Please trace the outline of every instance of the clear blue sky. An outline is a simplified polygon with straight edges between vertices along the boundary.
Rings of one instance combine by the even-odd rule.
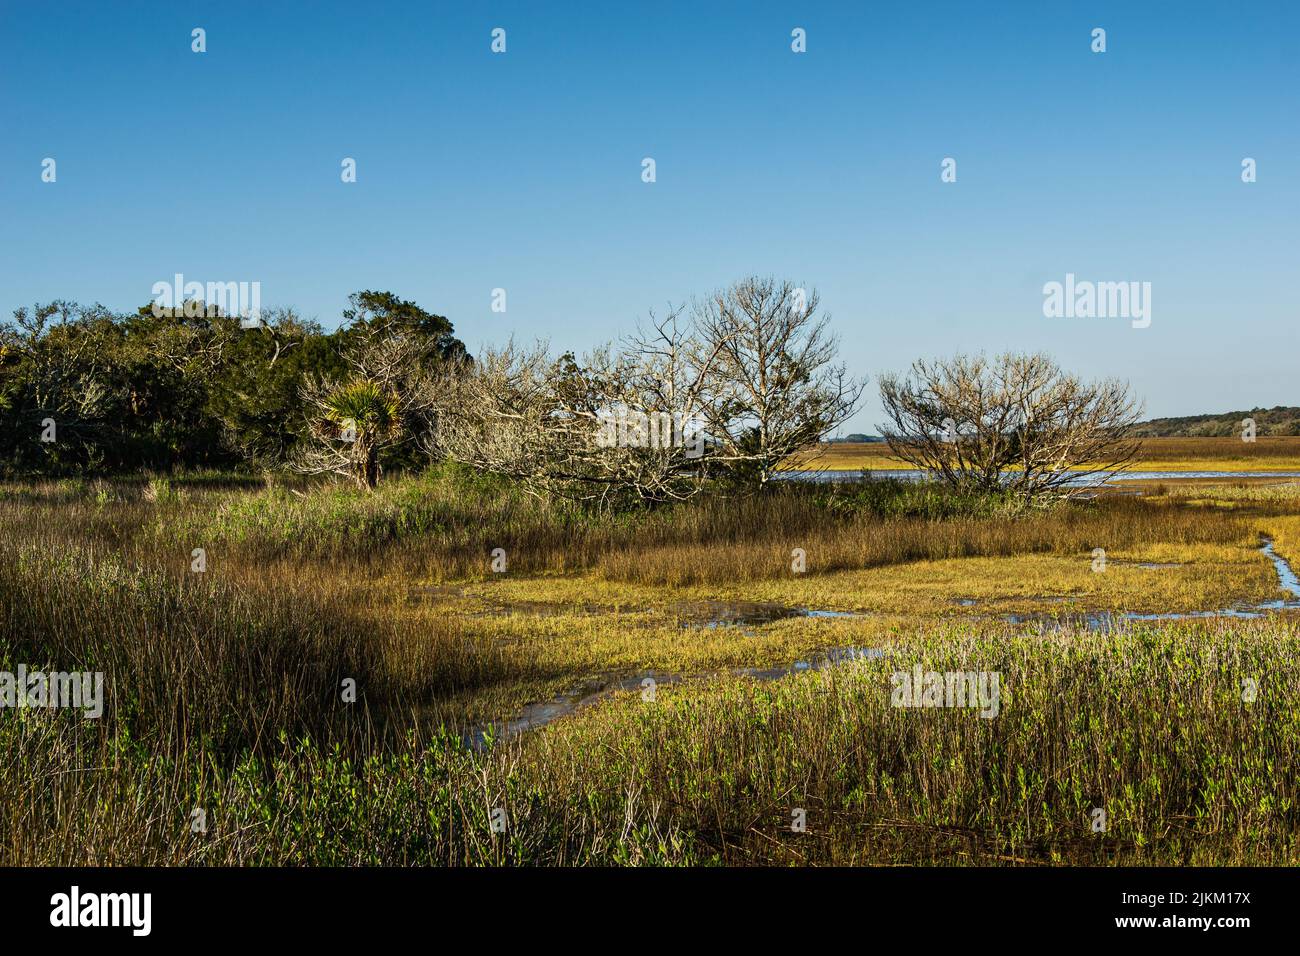
[[[132,310],[177,271],[196,281],[261,281],[264,306],[291,305],[333,327],[350,291],[386,288],[449,317],[471,349],[515,335],[578,351],[631,329],[637,317],[752,273],[784,276],[819,288],[851,368],[867,375],[954,350],[1047,350],[1072,370],[1130,379],[1154,416],[1300,402],[1300,262],[1300,3],[1281,3],[651,3],[53,2],[0,1],[0,311],[60,296]],[[1138,330],[1122,319],[1045,319],[1041,286],[1070,272],[1086,280],[1152,282],[1152,326]],[[872,430],[880,415],[873,399],[849,429]],[[490,53],[490,30],[507,29],[507,54]],[[340,182],[342,158],[358,160],[358,183]],[[792,28],[807,29],[808,53],[790,52]],[[958,182],[940,183],[940,161],[957,159]],[[1241,183],[1242,158],[1257,159],[1258,183]],[[208,53],[191,53],[192,28],[206,28]],[[490,311],[492,288],[507,289],[508,312]],[[43,158],[57,159],[57,183],[40,182]],[[1092,54],[1090,32],[1105,27],[1108,52]],[[641,159],[656,159],[658,182],[641,182]]]

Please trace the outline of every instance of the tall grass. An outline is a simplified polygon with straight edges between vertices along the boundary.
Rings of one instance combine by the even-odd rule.
[[[346,567],[350,574],[392,573],[439,581],[488,577],[492,550],[505,549],[511,569],[526,574],[556,574],[592,570],[608,580],[664,584],[752,581],[787,575],[793,547],[806,551],[810,573],[941,558],[1050,552],[1074,554],[1098,546],[1121,548],[1142,543],[1245,543],[1261,529],[1250,515],[1211,511],[1180,498],[1145,502],[1115,495],[1026,515],[1002,498],[955,496],[932,485],[880,481],[840,487],[793,485],[742,499],[704,497],[672,507],[616,512],[594,510],[563,501],[540,501],[501,481],[450,468],[389,484],[373,495],[343,488],[182,491],[151,502],[140,488],[114,491],[111,505],[86,492],[69,496],[63,485],[36,497],[0,499],[0,518],[15,527],[71,542],[93,539],[145,561],[167,560],[182,568],[196,546],[248,566],[300,561]]]
[[[790,547],[806,548],[810,572],[939,557],[1119,548],[1128,544],[1250,541],[1289,502],[1247,499],[1226,510],[1198,499],[1101,500],[1023,519],[994,501],[955,501],[923,488],[791,489],[760,497],[618,514],[534,501],[492,481],[444,471],[363,496],[347,490],[132,484],[6,487],[0,508],[0,670],[19,663],[107,673],[107,712],[96,722],[68,712],[0,712],[0,862],[15,864],[387,864],[1107,862],[1296,863],[1300,642],[1295,621],[1148,626],[1114,635],[1022,633],[1008,627],[907,630],[884,658],[768,683],[729,678],[662,689],[654,705],[628,695],[479,754],[437,727],[447,700],[540,675],[526,651],[484,638],[467,618],[425,615],[417,626],[388,617],[374,576],[481,577],[490,547],[507,547],[513,570],[586,570],[612,579],[651,583],[753,580],[787,574]],[[929,669],[998,670],[1004,696],[999,717],[890,707],[888,675],[919,660]],[[1088,826],[1091,808],[1105,808],[1110,828],[1095,835]],[[809,832],[790,832],[790,811],[808,810]],[[190,832],[193,809],[204,809],[210,832]],[[189,570],[194,547],[207,550],[207,572]],[[488,816],[504,808],[508,831],[494,835]],[[1258,681],[1258,700],[1242,700],[1242,679]],[[356,680],[358,703],[343,702],[345,679]]]
[[[848,511],[834,520],[798,520],[812,517],[798,505],[783,517],[775,507],[758,516],[767,530],[762,536],[709,536],[661,543],[646,535],[637,546],[605,554],[596,562],[597,573],[610,580],[678,585],[764,580],[788,575],[792,548],[805,551],[808,573],[868,568],[916,561],[968,557],[992,557],[1036,553],[1081,554],[1100,546],[1115,550],[1158,542],[1223,544],[1248,543],[1257,536],[1257,522],[1246,516],[1207,513],[1204,509],[1115,497],[1085,503],[1064,505],[1051,512],[1030,517],[1001,514],[973,516],[958,515],[942,520],[906,516],[881,518],[872,511]]]
[[[51,549],[36,543],[0,542],[0,660],[106,674],[106,725],[120,725],[161,751],[176,754],[194,746],[210,756],[254,751],[281,733],[336,739],[370,731],[371,708],[389,710],[499,679],[507,666],[500,648],[476,642],[457,619],[439,618],[414,635],[359,614],[361,587],[310,575],[232,578],[216,573],[175,574],[163,568],[131,566],[100,546]],[[343,700],[343,681],[353,680],[358,698],[352,707]]]
[[[1296,863],[1300,757],[1300,639],[1294,626],[1196,624],[1101,635],[1077,632],[1036,635],[946,633],[894,646],[890,656],[765,684],[741,679],[662,690],[653,704],[632,695],[481,755],[446,736],[403,751],[351,749],[283,739],[277,751],[224,768],[192,760],[172,763],[58,718],[11,720],[0,726],[5,753],[31,756],[0,762],[0,815],[7,862],[280,864],[867,863]],[[1001,712],[990,720],[965,710],[893,708],[888,675],[917,663],[934,670],[991,670],[1000,673]],[[201,839],[188,830],[192,807],[204,807],[212,830]],[[791,832],[791,812],[798,807],[807,813],[807,833]],[[505,811],[506,834],[493,834],[489,817],[497,807]],[[1258,698],[1243,699],[1245,678],[1258,681]],[[1091,827],[1098,807],[1107,813],[1104,833]]]

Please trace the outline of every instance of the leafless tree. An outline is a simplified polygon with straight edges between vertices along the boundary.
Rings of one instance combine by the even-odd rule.
[[[933,474],[956,489],[982,491],[1005,489],[1030,502],[1076,494],[1093,477],[1121,471],[1133,460],[1139,445],[1125,437],[1142,413],[1127,384],[1113,379],[1087,383],[1064,371],[1045,354],[1003,354],[994,359],[961,355],[945,360],[915,362],[906,376],[888,374],[880,377],[880,397],[890,424],[878,426],[896,456]]]
[[[653,315],[617,347],[600,347],[579,360],[571,355],[551,359],[545,347],[488,349],[473,366],[448,371],[432,384],[433,428],[426,444],[430,451],[489,471],[521,478],[537,491],[603,499],[626,492],[647,500],[683,499],[697,493],[711,477],[730,476],[749,488],[763,483],[855,410],[864,386],[835,362],[837,344],[818,312],[818,295],[775,280],[749,279],[730,288],[689,312],[672,308],[661,318]]]
[[[801,467],[806,467],[809,452],[824,435],[849,418],[857,408],[867,381],[850,376],[842,363],[837,363],[838,341],[828,330],[829,316],[819,315],[820,300],[817,292],[769,278],[749,277],[696,305],[694,319],[699,346],[709,358],[708,387],[703,390],[701,411],[710,437],[720,444],[714,459],[727,464],[732,472],[760,486],[789,465],[792,454],[805,452]]]
[[[696,363],[700,353],[673,313],[630,339],[621,350],[600,347],[579,361],[568,354],[553,359],[542,343],[526,349],[512,342],[502,349],[486,349],[472,366],[448,370],[432,383],[434,411],[427,446],[431,452],[487,471],[519,478],[537,493],[592,499],[628,494],[647,500],[684,499],[698,491],[703,482],[705,440],[696,411],[704,373]]]
[[[442,368],[428,383],[433,425],[423,439],[428,452],[489,472],[517,478],[542,487],[560,478],[559,462],[565,458],[564,448],[572,444],[575,423],[554,420],[556,379],[561,373],[560,363],[549,355],[544,344],[524,348],[511,341],[504,348],[485,348],[472,364]]]

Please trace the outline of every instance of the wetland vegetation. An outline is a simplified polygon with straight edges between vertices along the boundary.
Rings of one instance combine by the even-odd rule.
[[[1105,494],[1028,517],[993,500],[959,499],[934,486],[883,482],[838,486],[793,485],[741,500],[700,498],[668,507],[612,512],[575,502],[544,501],[450,464],[366,492],[294,479],[275,485],[213,474],[139,480],[66,480],[7,484],[0,496],[0,605],[3,660],[107,672],[104,719],[18,709],[5,715],[0,810],[7,862],[79,864],[1070,863],[1295,863],[1300,637],[1290,610],[1256,620],[1198,618],[1089,630],[1072,619],[1087,612],[1194,612],[1289,598],[1259,544],[1266,534],[1284,558],[1300,558],[1300,485],[1163,486],[1138,497]],[[914,667],[1000,673],[1002,709],[992,721],[963,710],[891,708],[890,675]],[[508,724],[531,706],[613,686],[613,690],[545,725],[512,734]],[[731,614],[742,604],[847,612],[844,616]],[[827,667],[792,668],[831,648],[872,649]],[[193,809],[205,810],[207,833],[190,832]],[[1090,829],[1091,811],[1106,809],[1105,833]],[[191,571],[194,548],[206,550],[206,571]],[[806,552],[806,571],[791,570],[792,549]],[[506,570],[493,572],[491,550],[505,550]],[[792,810],[806,812],[806,830],[791,831]],[[340,688],[355,680],[355,704]]]

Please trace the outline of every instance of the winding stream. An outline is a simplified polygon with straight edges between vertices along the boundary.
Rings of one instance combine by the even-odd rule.
[[[726,674],[770,681],[799,672],[820,670],[853,660],[874,659],[889,655],[888,648],[853,646],[825,648],[791,664],[768,668],[751,667],[693,673],[645,671],[629,676],[602,676],[548,701],[529,704],[510,720],[477,725],[462,736],[467,745],[476,749],[485,748],[489,731],[494,739],[503,740],[545,725],[620,692],[643,690],[648,680],[661,687],[692,679]],[[1260,551],[1271,560],[1278,575],[1279,588],[1291,596],[1254,604],[1242,604],[1221,610],[1171,613],[1099,612],[1060,616],[1034,615],[1004,615],[999,619],[1014,624],[1038,624],[1051,630],[1077,624],[1095,631],[1113,630],[1131,621],[1158,621],[1223,617],[1247,619],[1260,618],[1273,611],[1300,609],[1300,579],[1285,559],[1276,553],[1271,537],[1261,537]],[[715,617],[695,626],[714,627],[757,625],[781,619],[799,617],[818,619],[862,616],[853,612],[790,607],[774,604],[719,603]],[[957,603],[966,607],[977,606],[974,600],[962,599]]]
[[[1239,604],[1225,609],[1187,612],[1144,613],[1130,612],[1118,613],[1106,611],[1056,617],[1041,615],[1004,615],[1001,619],[1013,624],[1037,623],[1053,629],[1068,625],[1080,625],[1095,631],[1111,630],[1125,622],[1179,620],[1225,617],[1243,619],[1256,619],[1265,616],[1268,612],[1300,608],[1300,580],[1286,560],[1276,553],[1272,538],[1262,537],[1260,551],[1271,560],[1279,577],[1279,588],[1289,593],[1292,597],[1266,601],[1256,604]]]

